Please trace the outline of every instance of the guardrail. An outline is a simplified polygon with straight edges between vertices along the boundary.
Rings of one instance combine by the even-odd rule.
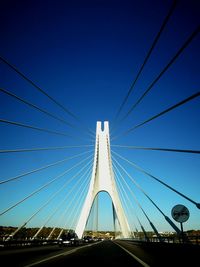
[[[33,239],[17,240],[13,239],[11,240],[1,240],[0,243],[0,247],[22,247],[34,246],[49,245],[58,244],[59,240],[55,240],[37,239]]]
[[[161,237],[163,241],[163,242],[172,243],[187,243],[200,245],[200,238],[199,234],[198,236],[191,236],[186,235],[182,236],[161,236]],[[159,242],[159,239],[157,237],[148,238],[150,239],[150,242]]]
[[[47,239],[43,238],[45,239],[16,239],[0,240],[0,246],[1,248],[24,247],[42,246],[47,245],[52,245],[65,246],[66,244],[73,246],[83,245],[84,243],[88,243],[95,242],[98,240],[90,239],[92,240],[85,239],[71,238],[68,243],[66,243],[66,240],[58,239]]]
[[[161,236],[161,238],[162,242],[169,243],[182,243],[200,245],[200,235],[195,235],[190,236],[186,235],[184,237],[182,236]],[[157,237],[148,237],[148,239],[144,237],[142,238],[129,238],[119,239],[122,240],[134,242],[140,242],[159,243],[160,241],[161,240]]]

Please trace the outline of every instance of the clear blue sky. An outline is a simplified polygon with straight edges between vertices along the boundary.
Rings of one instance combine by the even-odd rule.
[[[0,91],[0,118],[67,134],[74,137],[61,136],[7,124],[0,122],[0,149],[18,149],[65,146],[72,145],[94,144],[94,139],[88,135],[84,127],[88,127],[95,133],[96,122],[108,120],[113,125],[116,114],[140,68],[149,49],[172,3],[172,0],[158,1],[137,0],[129,1],[124,0],[114,1],[109,0],[79,1],[40,1],[36,0],[24,1],[3,0],[0,4],[1,13],[0,22],[1,41],[0,46],[0,55],[40,87],[48,94],[72,112],[80,121],[73,118],[21,77],[7,65],[0,60],[0,87],[65,120],[78,128],[70,127],[24,104]],[[122,133],[199,91],[200,77],[200,38],[198,34],[134,110],[113,132],[112,137],[119,136],[111,141],[111,145],[121,145],[200,150],[200,102],[197,98],[125,135]],[[139,98],[171,59],[199,24],[200,12],[200,1],[184,1],[179,1],[156,46],[121,113],[121,118]],[[200,202],[199,154],[178,153],[127,149],[112,147],[113,151],[135,163],[197,202]],[[1,177],[2,181],[91,149],[88,155],[93,154],[93,147],[50,151],[41,151],[17,153],[0,153]],[[13,205],[47,182],[85,158],[87,153],[80,157],[11,182],[0,185],[0,212]],[[199,229],[200,211],[192,204],[136,170],[131,165],[116,157],[125,168],[159,206],[165,214],[171,218],[171,208],[177,204],[185,204],[190,211],[190,218],[184,225],[184,229]],[[78,171],[77,167],[67,175],[0,217],[0,225],[21,226],[57,190]],[[129,179],[125,177],[146,212],[159,231],[171,230],[170,226],[164,221],[163,217],[139,190],[132,185]],[[112,229],[111,201],[106,194],[101,194],[99,201],[99,228],[107,230]],[[73,182],[36,216],[27,226],[41,226],[76,181],[75,177]],[[145,217],[132,199],[135,211],[147,230],[151,229]],[[56,220],[62,213],[62,208],[47,225],[53,226],[56,222],[63,227],[63,222],[59,224]],[[79,187],[81,192],[84,185],[80,183],[66,201],[66,207]],[[128,211],[130,218],[139,229],[137,218]],[[76,202],[72,203],[71,211]],[[82,163],[82,167],[87,163]]]

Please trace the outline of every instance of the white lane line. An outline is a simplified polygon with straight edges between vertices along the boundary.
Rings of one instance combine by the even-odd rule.
[[[150,265],[149,265],[136,256],[132,253],[126,249],[122,246],[117,243],[113,242],[117,245],[131,256],[141,264],[142,264],[142,266],[146,267],[150,267]]]
[[[73,253],[76,252],[76,251],[81,249],[87,247],[98,244],[101,242],[96,242],[98,243],[94,243],[83,246],[70,250],[66,252],[61,253],[47,258],[40,260],[30,264],[23,266],[26,267],[31,267],[37,265],[46,261],[48,261],[61,256],[65,256]]]

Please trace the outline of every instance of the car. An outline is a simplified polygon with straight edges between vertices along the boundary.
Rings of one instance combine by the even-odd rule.
[[[59,240],[58,244],[60,245],[58,246],[76,246],[81,244],[82,242],[82,240],[78,238],[77,234],[72,230],[69,231],[64,233],[63,233],[60,239]]]
[[[84,236],[83,239],[83,240],[85,243],[89,243],[93,242],[93,240],[92,236],[86,235],[88,236]]]

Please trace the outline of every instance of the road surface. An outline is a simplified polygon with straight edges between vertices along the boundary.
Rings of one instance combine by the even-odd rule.
[[[99,265],[104,267],[108,266],[139,267],[137,266],[150,267],[162,267],[166,266],[189,267],[199,267],[200,246],[191,246],[185,244],[149,243],[138,244],[133,242],[116,240],[114,241],[106,240],[102,242],[93,243],[82,246],[61,248],[57,245],[27,248],[4,250],[0,250],[0,257],[2,262],[4,262],[4,266],[27,267],[37,266],[40,267],[51,267],[55,266],[60,267],[65,266],[92,266]]]

